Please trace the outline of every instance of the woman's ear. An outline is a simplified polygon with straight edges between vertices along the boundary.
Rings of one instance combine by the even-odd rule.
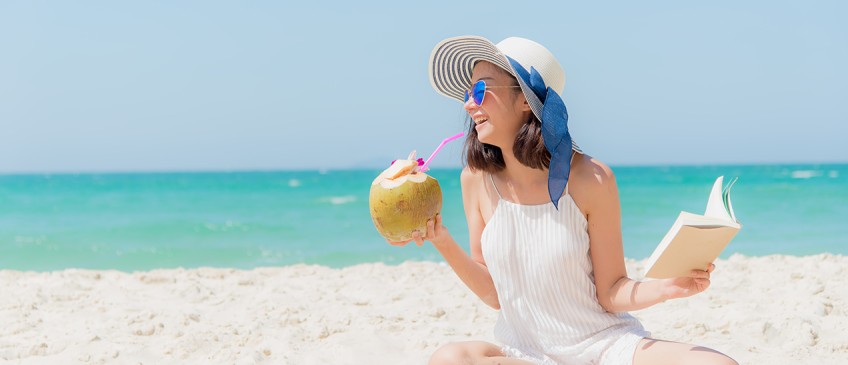
[[[531,111],[531,107],[530,107],[529,103],[526,98],[521,98],[522,102],[520,106],[520,110],[523,112]],[[521,94],[520,94],[520,95],[524,96]]]

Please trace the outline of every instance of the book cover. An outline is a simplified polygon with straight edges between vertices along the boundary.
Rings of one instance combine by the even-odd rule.
[[[737,179],[732,180],[727,186],[723,186],[723,176],[719,176],[715,182],[711,191],[704,215],[685,212],[681,212],[670,229],[647,261],[645,277],[652,278],[671,278],[688,276],[692,270],[697,269],[706,270],[709,264],[715,260],[735,236],[741,228],[741,224],[737,221],[730,198],[730,190]]]

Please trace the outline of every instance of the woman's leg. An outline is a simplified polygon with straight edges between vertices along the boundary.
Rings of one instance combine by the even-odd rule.
[[[659,340],[648,338],[644,338],[640,342],[635,351],[633,365],[674,365],[679,364],[696,365],[738,365],[738,363],[731,358],[715,350],[704,347],[681,343]]]
[[[518,359],[505,357],[500,347],[490,343],[481,341],[468,341],[466,342],[460,342],[450,343],[441,347],[434,352],[429,361],[429,365],[482,365],[487,364],[518,365],[531,365],[533,363]]]

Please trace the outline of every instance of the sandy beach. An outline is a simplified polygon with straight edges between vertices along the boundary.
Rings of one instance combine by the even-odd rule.
[[[480,302],[446,266],[434,263],[409,262],[396,266],[366,264],[340,269],[304,265],[250,270],[214,269],[175,269],[130,273],[114,271],[67,270],[45,273],[0,270],[0,364],[425,364],[431,352],[444,343],[474,339],[493,341],[492,329],[497,313]],[[803,257],[779,256],[755,257],[734,256],[718,262],[711,289],[698,296],[664,303],[642,311],[632,312],[656,338],[694,343],[720,350],[744,364],[848,364],[848,257],[827,254]],[[628,260],[630,277],[639,277],[643,262]]]

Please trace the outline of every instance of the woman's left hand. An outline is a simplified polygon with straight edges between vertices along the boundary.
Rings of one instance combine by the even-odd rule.
[[[693,270],[689,276],[669,279],[665,279],[663,283],[663,294],[666,299],[674,299],[688,297],[702,292],[708,288],[710,284],[710,273],[715,270],[715,265],[711,263],[706,271],[702,270]]]

